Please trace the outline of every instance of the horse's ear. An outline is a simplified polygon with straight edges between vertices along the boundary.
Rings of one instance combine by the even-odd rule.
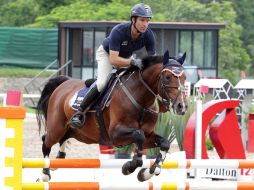
[[[176,60],[182,65],[184,63],[186,56],[186,51],[181,57]]]
[[[163,63],[164,65],[168,63],[169,57],[169,51],[167,51],[169,50],[165,51],[163,58]]]

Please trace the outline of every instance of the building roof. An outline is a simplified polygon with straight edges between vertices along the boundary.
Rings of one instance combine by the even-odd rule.
[[[243,79],[239,81],[234,88],[239,89],[254,89],[254,79]]]
[[[218,30],[225,27],[225,24],[223,23],[209,23],[185,22],[151,22],[150,25],[151,28],[168,29],[181,29],[190,30],[194,29],[205,30]],[[63,21],[58,23],[58,26],[61,28],[65,27],[70,28],[74,28],[93,27],[112,27],[116,25],[117,24],[122,23],[119,21]],[[127,21],[122,21],[125,22]]]
[[[223,88],[226,83],[228,83],[231,85],[229,86],[233,86],[231,84],[227,79],[200,79],[194,86],[195,88],[199,88],[201,86],[208,86],[208,88]]]

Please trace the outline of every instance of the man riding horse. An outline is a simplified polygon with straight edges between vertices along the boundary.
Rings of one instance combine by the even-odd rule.
[[[141,70],[143,66],[141,59],[136,59],[132,57],[133,52],[142,48],[145,47],[148,55],[155,55],[155,39],[154,35],[152,31],[148,26],[150,21],[152,17],[152,12],[151,7],[145,4],[141,3],[134,6],[131,11],[130,18],[131,22],[118,24],[112,30],[109,36],[105,38],[101,45],[98,49],[96,53],[96,60],[98,64],[98,74],[97,81],[90,87],[88,92],[84,98],[77,111],[71,119],[71,123],[72,127],[76,128],[80,128],[84,125],[85,119],[85,113],[89,110],[90,106],[94,100],[98,97],[106,85],[107,79],[113,68],[113,67],[118,68],[128,67],[132,65],[140,69]]]

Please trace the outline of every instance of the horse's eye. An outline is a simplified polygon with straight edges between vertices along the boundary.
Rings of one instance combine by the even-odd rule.
[[[166,76],[165,74],[165,79],[168,80],[172,79],[171,78],[171,76],[167,74]]]

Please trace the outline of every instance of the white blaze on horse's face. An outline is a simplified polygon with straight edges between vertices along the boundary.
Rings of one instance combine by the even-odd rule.
[[[180,92],[180,97],[182,104],[182,109],[180,114],[183,115],[187,110],[187,104],[184,102],[186,101],[185,94],[185,87],[183,83],[182,85],[179,77],[178,78],[179,85],[178,89],[181,93]]]

